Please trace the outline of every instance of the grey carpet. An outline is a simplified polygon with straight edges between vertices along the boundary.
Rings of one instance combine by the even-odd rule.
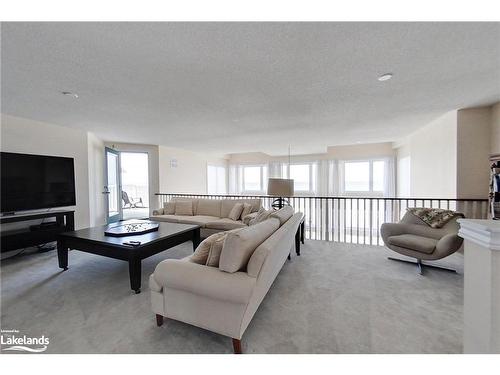
[[[247,353],[462,353],[463,256],[458,253],[439,263],[459,269],[459,275],[430,269],[420,277],[413,266],[387,260],[387,255],[395,255],[381,247],[307,241],[300,257],[293,256],[284,266],[243,337],[243,350]],[[1,272],[1,329],[18,329],[20,333],[32,336],[45,335],[51,339],[47,353],[231,353],[231,339],[185,324],[170,320],[158,329],[151,309],[147,280],[157,263],[166,258],[179,258],[191,253],[191,244],[187,243],[143,261],[143,293],[134,296],[129,288],[127,263],[76,251],[69,253],[70,270],[60,273],[55,252],[28,255],[2,261]]]

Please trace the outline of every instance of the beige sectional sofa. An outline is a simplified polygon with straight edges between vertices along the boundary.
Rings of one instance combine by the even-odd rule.
[[[178,260],[170,259],[162,261],[156,268],[149,282],[152,301],[152,309],[157,317],[157,324],[161,326],[164,317],[177,320],[227,336],[232,337],[235,354],[241,352],[241,338],[269,289],[288,257],[295,240],[297,231],[303,216],[302,213],[294,213],[290,207],[260,223],[235,231],[226,237],[222,250],[219,267],[214,267],[196,263],[189,257]],[[241,253],[245,254],[240,260],[234,261]]]
[[[251,210],[248,219],[255,215],[261,206],[261,199],[223,199],[219,200],[215,199],[201,199],[191,198],[175,197],[169,202],[165,203],[163,208],[153,211],[153,215],[149,218],[152,220],[176,223],[197,224],[201,226],[200,232],[202,237],[207,237],[212,234],[222,231],[226,231],[247,226],[243,221],[242,216],[236,220],[229,219],[229,215],[235,204],[240,203],[246,203],[251,205]],[[180,210],[176,210],[176,202],[191,202],[192,211],[186,210],[185,206]]]

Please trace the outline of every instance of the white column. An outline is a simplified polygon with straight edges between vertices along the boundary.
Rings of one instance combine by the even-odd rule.
[[[500,221],[468,219],[459,219],[460,226],[459,235],[465,239],[464,256],[464,326],[463,347],[464,353],[500,353]]]

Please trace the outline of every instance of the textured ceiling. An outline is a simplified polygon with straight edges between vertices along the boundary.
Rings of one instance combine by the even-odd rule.
[[[259,151],[275,154],[285,154],[290,144],[294,153],[323,152],[330,145],[396,140],[441,114],[452,109],[489,104],[500,100],[500,23],[3,23],[1,33],[2,112],[9,114],[91,131],[106,140],[167,145],[200,151],[221,153]],[[394,79],[380,83],[376,77],[387,72],[394,72]],[[79,95],[78,100],[62,95],[60,91],[72,91]]]

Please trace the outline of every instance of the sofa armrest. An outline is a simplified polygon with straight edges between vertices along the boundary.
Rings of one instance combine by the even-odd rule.
[[[158,264],[153,275],[156,282],[163,287],[171,288],[185,291],[215,299],[237,303],[247,303],[251,296],[256,283],[256,279],[247,275],[245,272],[227,273],[222,271],[215,267],[211,267],[181,260],[171,259],[167,259]]]
[[[441,258],[450,255],[455,252],[459,250],[463,243],[463,239],[456,234],[452,233],[444,236],[437,242],[435,253],[440,254]]]
[[[160,209],[155,210],[154,209],[152,214],[157,216],[158,215],[163,215],[164,213],[164,209],[162,208],[158,208]]]

